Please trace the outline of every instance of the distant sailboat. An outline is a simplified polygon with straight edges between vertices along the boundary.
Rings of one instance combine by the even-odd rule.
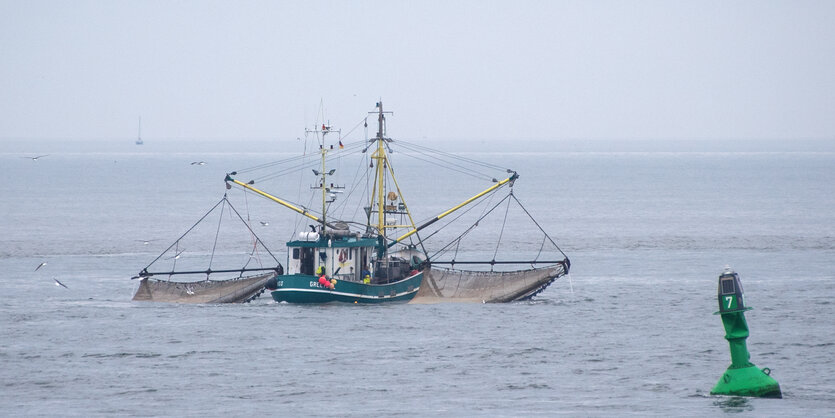
[[[138,134],[137,140],[135,141],[136,145],[143,145],[144,143],[141,137],[141,117],[139,117],[139,121]]]

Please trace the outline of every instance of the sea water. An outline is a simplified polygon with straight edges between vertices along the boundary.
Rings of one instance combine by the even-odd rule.
[[[645,149],[623,152],[554,150],[534,153],[469,152],[466,156],[496,162],[520,172],[513,192],[572,261],[571,276],[560,279],[531,301],[505,304],[465,304],[356,306],[350,305],[301,306],[273,303],[267,296],[245,305],[170,305],[130,301],[138,282],[130,279],[175,240],[226,192],[222,178],[228,171],[287,156],[275,149],[213,151],[212,146],[159,149],[149,142],[141,148],[101,149],[94,143],[83,150],[47,142],[0,149],[0,296],[0,411],[7,416],[225,416],[260,415],[293,416],[714,416],[740,413],[753,416],[825,416],[835,412],[835,156],[831,150],[762,152],[756,150],[678,151]],[[745,288],[752,363],[770,369],[783,390],[783,400],[709,396],[731,359],[716,302],[717,279],[726,264],[736,269]],[[238,201],[238,209],[255,221],[270,220],[256,231],[283,263],[282,244],[294,234],[289,212],[257,199]],[[411,188],[410,206],[432,209],[480,191],[464,181],[441,193],[426,187],[432,177],[402,162],[404,195]],[[51,155],[32,161],[27,153]],[[533,227],[522,234],[539,237]]]

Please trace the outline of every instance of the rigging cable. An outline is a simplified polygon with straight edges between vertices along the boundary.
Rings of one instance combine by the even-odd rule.
[[[436,252],[430,259],[434,258],[443,252],[454,242],[461,239],[479,225],[480,222],[507,199],[512,195],[509,194],[498,202],[493,207],[477,220],[474,224],[469,227],[461,234],[454,240]]]
[[[257,182],[261,182],[302,171],[309,169],[316,169],[320,161],[315,159],[305,160],[292,166],[280,169],[280,170],[271,172],[260,177],[255,177],[253,180]],[[361,148],[362,143],[353,143],[349,144],[346,144],[344,152],[347,153]]]
[[[483,204],[489,203],[495,195],[498,189],[490,192],[490,198],[486,200],[479,201],[479,202],[469,207],[444,224],[429,235],[423,241],[428,241],[431,237],[435,235],[448,226],[454,223],[459,219],[464,216],[470,211]],[[419,223],[422,224],[432,218],[429,218]],[[485,211],[488,206],[490,205],[485,205]],[[483,211],[481,216],[485,215]],[[477,224],[473,226],[478,226],[476,221]]]
[[[179,240],[174,244],[176,244],[175,251],[175,255],[173,258],[172,272],[176,270],[176,265],[178,257],[179,253],[180,255],[179,248]],[[170,279],[172,275],[169,275],[169,281]]]
[[[258,251],[256,236],[251,230],[251,225],[250,210],[248,204],[248,196],[246,192],[246,189],[242,189],[242,193],[244,197],[247,216],[246,224],[250,226],[250,230],[251,240],[253,244],[253,248],[249,255],[249,256],[244,265],[245,269],[253,259],[253,258],[257,258],[258,263],[260,267],[263,267],[263,264],[260,258],[260,254],[256,255]],[[230,203],[230,217],[231,215],[231,205]]]
[[[510,196],[537,226],[543,235],[543,240],[537,255],[531,263],[532,268],[540,256],[547,239],[563,256],[565,260],[556,262],[563,266],[563,270],[567,273],[570,267],[570,262],[567,257],[551,238],[531,215],[511,191],[507,196],[497,203],[491,209],[460,235],[430,257],[430,259],[435,259],[440,255],[448,251],[450,246],[455,245],[455,252],[454,257],[449,264],[455,264],[455,258],[457,257],[458,249],[463,238],[476,227],[478,226],[480,222],[508,198],[508,203],[505,216],[502,227],[502,233],[506,225],[506,221],[510,203]],[[491,264],[491,271],[493,271],[493,264],[497,263],[495,259],[497,252],[495,252],[492,261],[482,263],[484,264]],[[503,239],[500,234],[499,242]]]
[[[343,136],[345,137],[349,136],[352,133],[359,127],[359,125],[364,123],[365,121],[366,133],[367,131],[367,116],[363,118]]]
[[[362,150],[363,159],[360,165],[364,168],[365,188],[359,200],[362,204],[357,206],[351,219],[355,219],[360,207],[364,207],[365,199],[369,198],[368,194],[370,193],[370,176],[369,174],[371,169],[367,168],[369,164],[369,155],[366,148]],[[368,145],[368,132],[367,115],[364,119],[364,143]],[[358,181],[354,186],[354,189],[360,185]],[[364,233],[368,232],[367,224]],[[353,188],[351,192],[353,194]]]
[[[468,171],[464,169],[457,167],[451,163],[446,161],[442,161],[447,164],[441,164],[441,160],[435,159],[435,160],[424,158],[408,153],[402,153],[411,158],[444,168],[453,171],[469,176],[480,179],[492,180],[495,178],[484,173],[480,173],[473,171]],[[426,154],[418,152],[422,155],[426,155]]]
[[[400,140],[398,143],[405,144],[405,147],[413,149],[421,149],[427,152],[445,156],[452,159],[464,161],[469,163],[487,168],[495,169],[505,171],[507,167],[502,167],[497,165],[465,157],[448,152],[437,150],[417,144],[412,143]]]
[[[533,261],[537,261],[540,256],[544,247],[546,240],[547,239],[545,235],[543,235],[543,239],[539,250]],[[534,265],[532,262],[531,266],[533,267]]]
[[[242,169],[236,170],[235,171],[240,174],[249,172],[254,171],[260,170],[274,166],[284,164],[298,160],[302,160],[306,158],[306,148],[305,151],[302,155],[297,155],[280,160],[270,162]]]
[[[509,211],[510,203],[510,199],[507,199],[506,211],[504,217],[501,230],[500,229],[499,237],[497,241],[496,247],[492,261],[495,262],[496,256],[498,252],[503,235],[504,229],[506,225],[507,217]],[[513,197],[513,191],[511,187],[509,195]],[[491,262],[491,271],[493,271],[493,265]]]
[[[517,198],[511,194],[511,195],[517,203],[528,216],[540,230],[561,254],[567,259],[569,258],[567,256],[559,247],[547,233],[532,216]]]
[[[428,257],[428,253],[421,238],[419,233],[416,228],[415,224],[410,211],[394,174],[394,169],[387,156],[386,159],[391,179],[395,186],[399,199],[403,206],[405,214],[407,215],[412,228],[415,229],[414,237],[409,239],[410,245],[414,246],[414,238],[416,238],[424,254]],[[400,223],[401,225],[405,223],[403,214],[401,212]]]
[[[305,131],[304,149],[303,154],[305,164],[306,163],[307,153],[308,135]],[[302,184],[303,180],[302,176],[299,176],[299,182],[298,187],[297,200],[301,200]],[[297,219],[292,233],[290,239],[294,237],[298,231],[299,224],[302,219]]]
[[[217,206],[226,201],[226,196],[224,193],[224,197],[217,203],[206,213],[193,225],[173,243],[164,251],[143,269],[143,271],[147,271],[147,268],[154,264],[157,261],[164,255],[172,248],[176,246],[175,253],[178,249],[178,245],[181,239],[189,233],[210,214],[217,208]],[[176,258],[174,262],[176,265]]]
[[[280,267],[281,264],[277,259],[272,253],[269,249],[254,232],[249,225],[245,222],[243,218],[234,206],[229,201],[229,206],[252,234],[254,235],[257,241],[273,259]]]
[[[220,229],[223,217],[223,210],[227,202],[226,195],[224,195],[224,206],[221,208],[215,237],[209,262],[208,269],[210,272],[213,259],[215,252],[218,239],[220,233]],[[207,273],[207,281],[209,276],[209,273]]]
[[[337,209],[341,208],[340,217],[344,218],[344,214],[348,207],[347,203],[359,186],[361,181],[357,181],[363,178],[359,176],[360,169],[362,168],[362,162],[357,165],[357,169],[354,174],[351,188],[341,199],[340,204],[337,205]],[[361,205],[357,205],[352,218],[353,219],[355,218],[359,209]],[[367,176],[367,171],[363,173],[363,177]],[[360,201],[361,201],[364,196],[360,196]]]

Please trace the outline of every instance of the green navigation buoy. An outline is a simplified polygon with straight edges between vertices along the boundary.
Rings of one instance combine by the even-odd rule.
[[[744,316],[744,312],[753,308],[744,306],[742,286],[737,273],[726,267],[725,271],[719,276],[718,299],[720,311],[713,314],[720,314],[726,332],[725,339],[729,342],[732,362],[718,382],[711,391],[711,395],[725,395],[759,397],[783,398],[778,382],[770,376],[770,369],[766,368],[760,369],[749,361],[750,355],[747,349],[746,340],[749,335],[747,323]]]

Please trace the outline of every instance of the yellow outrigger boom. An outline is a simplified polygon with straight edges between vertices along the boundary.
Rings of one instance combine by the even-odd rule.
[[[520,176],[514,171],[511,176],[504,180],[500,181],[483,191],[450,209],[440,214],[398,238],[388,245],[389,248],[421,230],[452,213],[485,195],[501,187],[506,184],[511,183],[511,184]]]
[[[324,223],[324,221],[308,212],[306,209],[298,207],[292,204],[254,187],[250,184],[245,183],[232,178],[231,175],[227,174],[225,181],[234,183],[284,206],[319,223]]]

